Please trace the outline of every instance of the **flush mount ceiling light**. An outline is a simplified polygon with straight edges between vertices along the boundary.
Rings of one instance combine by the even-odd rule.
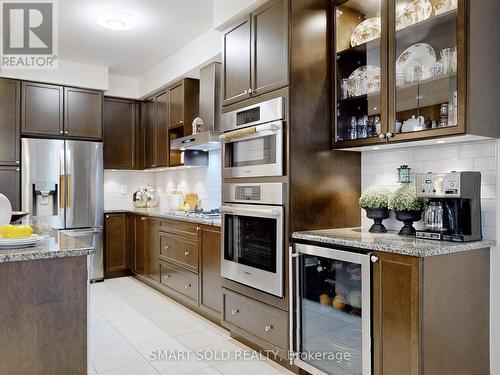
[[[105,11],[98,14],[96,20],[98,24],[102,27],[113,30],[123,31],[124,30],[128,30],[132,29],[135,25],[132,17],[128,14],[123,12],[117,11]]]

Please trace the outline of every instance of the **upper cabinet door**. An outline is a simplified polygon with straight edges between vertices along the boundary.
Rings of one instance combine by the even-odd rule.
[[[170,89],[170,93],[169,126],[170,127],[184,126],[184,87],[183,83],[182,83]]]
[[[63,110],[64,94],[62,86],[58,86],[26,82],[22,82],[22,95],[21,128],[22,133],[26,134],[45,135],[63,135],[64,131],[63,122]]]
[[[393,0],[388,2],[390,7],[389,28],[389,74],[390,80],[389,91],[389,140],[401,140],[439,136],[465,132],[465,81],[466,77],[465,60],[465,0],[441,1],[422,0],[418,1],[402,0]]]
[[[169,144],[168,135],[169,109],[169,91],[160,94],[156,96],[156,114],[157,148],[157,167],[167,167],[168,165]]]
[[[274,0],[267,3],[262,7],[252,13],[252,94],[258,95],[289,85],[288,38],[288,0]]]
[[[20,161],[20,141],[19,137],[20,119],[20,82],[18,81],[5,79],[0,79],[0,160],[0,165],[17,165]]]
[[[386,106],[387,56],[386,52],[387,38],[386,16],[387,12],[386,2],[380,0],[366,1],[349,0],[347,1],[338,1],[339,5],[334,7],[334,38],[335,62],[333,79],[335,104],[334,129],[334,147],[339,148],[366,145],[385,142],[386,124]]]
[[[156,104],[153,98],[144,103],[144,165],[145,168],[153,168],[157,166],[157,140],[156,133],[155,116]]]
[[[104,132],[103,143],[104,165],[104,169],[133,169],[137,168],[137,156],[136,147],[138,110],[136,102],[132,101],[112,98],[104,98]]]
[[[102,138],[102,109],[103,97],[102,92],[98,91],[65,87],[64,89],[65,103],[65,114],[64,118],[65,126],[64,134],[73,137],[100,139]]]
[[[224,32],[223,41],[223,105],[227,105],[233,103],[249,98],[251,94],[251,17],[248,16]]]

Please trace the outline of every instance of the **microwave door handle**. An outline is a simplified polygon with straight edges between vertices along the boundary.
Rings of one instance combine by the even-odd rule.
[[[236,214],[241,214],[245,215],[246,214],[250,215],[255,214],[275,217],[280,215],[279,211],[274,209],[256,208],[244,208],[238,207],[222,206],[221,208],[221,212],[225,213]]]

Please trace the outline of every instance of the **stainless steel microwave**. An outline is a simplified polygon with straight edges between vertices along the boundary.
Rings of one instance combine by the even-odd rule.
[[[285,125],[284,118],[284,98],[276,98],[271,100],[240,109],[223,115],[223,127],[226,132],[220,137],[222,142],[223,178],[283,176],[284,158],[283,154]]]

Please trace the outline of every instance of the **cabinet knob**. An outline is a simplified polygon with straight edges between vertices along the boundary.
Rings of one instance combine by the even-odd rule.
[[[376,263],[379,259],[377,256],[373,255],[370,257],[371,262]]]
[[[394,134],[390,132],[389,132],[386,134],[387,138],[392,138]]]
[[[189,284],[185,284],[184,288],[185,286],[185,289],[191,288],[191,284],[187,283]]]
[[[16,160],[16,164],[20,164],[20,161],[18,160]]]
[[[270,332],[273,328],[273,326],[271,325],[265,325],[264,329],[266,332]]]
[[[190,255],[190,252],[186,251],[184,253],[185,257],[186,256]]]
[[[170,246],[166,245],[164,247],[165,251],[166,250],[170,249]]]
[[[183,120],[180,120],[179,123],[182,124],[184,123]]]
[[[110,216],[108,215],[106,215],[106,217],[108,220]]]
[[[141,217],[142,222],[143,221],[147,220],[147,218],[145,217]]]
[[[61,131],[58,132],[61,134],[65,133],[61,130]]]
[[[379,138],[384,139],[385,138],[385,134],[381,134],[380,133]]]
[[[233,309],[232,308],[231,313],[233,316],[238,314],[239,312],[239,310],[237,309]]]
[[[245,89],[244,94],[248,94],[248,90],[246,90]]]
[[[248,91],[249,94],[252,94],[253,90],[250,88]]]
[[[67,134],[70,132],[68,131],[66,131],[63,133]]]
[[[202,229],[200,227],[196,227],[196,230],[199,231]]]
[[[170,274],[166,274],[165,277],[166,279],[170,279],[171,277],[171,275]]]

